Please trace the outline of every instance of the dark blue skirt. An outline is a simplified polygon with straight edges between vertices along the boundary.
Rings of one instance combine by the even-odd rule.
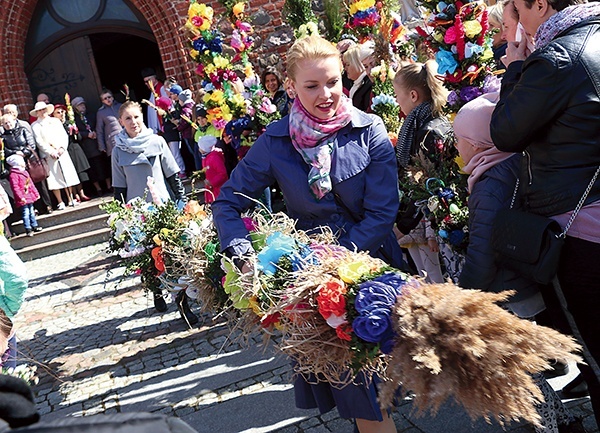
[[[321,414],[325,413],[337,407],[340,417],[347,419],[359,418],[374,421],[384,421],[377,399],[377,385],[380,381],[378,377],[373,377],[368,386],[362,373],[355,378],[355,383],[351,383],[340,389],[333,386],[329,383],[324,381],[318,381],[312,376],[308,382],[303,376],[299,375],[294,379],[294,386],[296,406],[302,409],[311,409],[318,408]]]

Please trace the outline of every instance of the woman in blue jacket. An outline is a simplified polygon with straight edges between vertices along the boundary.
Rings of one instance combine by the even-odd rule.
[[[297,228],[307,230],[328,226],[337,234],[340,244],[352,249],[357,248],[383,258],[396,267],[403,266],[400,249],[395,240],[392,230],[399,203],[395,154],[381,119],[355,109],[350,100],[343,95],[339,53],[332,44],[316,35],[296,41],[287,54],[287,71],[297,96],[288,116],[269,126],[234,170],[229,181],[224,185],[212,209],[222,248],[229,255],[243,257],[252,247],[240,214],[255,203],[247,197],[258,198],[266,187],[277,181],[284,196],[289,216],[297,221]],[[341,416],[345,418],[356,418],[360,432],[396,432],[393,420],[378,408],[374,384],[349,386],[339,390],[326,383],[311,386],[299,377],[295,384],[297,406],[304,408],[318,407],[324,413],[337,405]]]

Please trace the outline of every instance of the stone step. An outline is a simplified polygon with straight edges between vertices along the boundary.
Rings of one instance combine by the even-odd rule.
[[[11,243],[15,250],[21,249],[28,246],[32,246],[49,242],[55,240],[59,240],[81,234],[81,235],[108,227],[106,222],[108,217],[104,214],[101,214],[79,219],[53,226],[44,224],[46,220],[39,221],[39,225],[43,228],[43,231],[35,233],[34,237],[29,237],[24,234],[21,234],[12,238]]]
[[[50,240],[46,242],[29,244],[21,248],[14,248],[14,242],[13,245],[14,250],[24,262],[76,249],[108,241],[110,237],[110,229],[107,225],[106,227],[73,235]],[[34,242],[38,234],[28,239]]]

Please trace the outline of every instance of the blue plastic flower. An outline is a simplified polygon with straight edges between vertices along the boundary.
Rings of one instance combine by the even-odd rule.
[[[448,73],[453,74],[458,66],[458,64],[453,54],[449,51],[441,49],[436,53],[436,60],[438,64],[438,73],[442,75]]]
[[[465,45],[465,58],[470,58],[474,55],[478,54],[483,53],[484,49],[483,47],[477,44],[471,42],[467,42]]]
[[[455,195],[454,191],[450,188],[443,188],[438,192],[438,196],[442,199],[448,202],[453,199]]]
[[[279,232],[275,232],[267,238],[266,242],[267,246],[257,255],[258,265],[258,269],[263,271],[266,275],[273,275],[277,269],[276,264],[282,256],[292,253],[295,249],[296,244],[294,239],[291,237],[283,234]]]

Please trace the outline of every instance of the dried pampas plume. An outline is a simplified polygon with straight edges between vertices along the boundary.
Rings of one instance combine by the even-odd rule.
[[[537,424],[539,419],[534,404],[542,399],[541,393],[534,383],[531,374],[549,368],[548,359],[558,359],[564,362],[582,362],[581,357],[572,354],[580,349],[573,339],[553,330],[517,317],[495,304],[506,300],[513,292],[493,293],[462,289],[452,284],[426,284],[407,290],[395,306],[393,324],[398,335],[387,369],[387,381],[381,384],[380,400],[385,408],[391,404],[398,384],[402,384],[404,390],[415,393],[415,404],[419,415],[428,409],[435,413],[443,403],[451,397],[462,404],[472,419],[482,416],[488,421],[493,417],[501,424],[511,420],[524,419]]]

